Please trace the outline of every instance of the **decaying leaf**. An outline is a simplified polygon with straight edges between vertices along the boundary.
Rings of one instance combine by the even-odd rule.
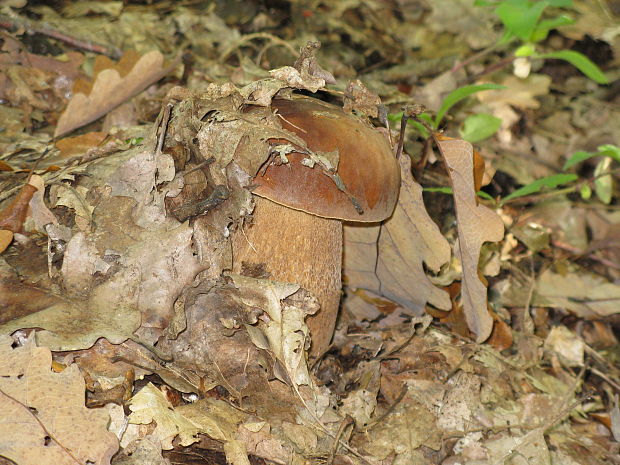
[[[231,275],[236,286],[247,291],[241,294],[241,301],[250,307],[259,308],[267,314],[270,319],[264,325],[260,324],[256,327],[246,326],[254,343],[259,347],[272,352],[285,371],[274,369],[274,374],[284,382],[292,382],[298,385],[312,385],[306,362],[304,349],[309,345],[309,331],[304,321],[307,314],[312,313],[319,308],[315,298],[306,292],[297,293],[300,289],[298,284],[279,283],[263,279],[256,279],[238,275]]]
[[[422,198],[422,188],[411,176],[411,162],[409,157],[402,157],[400,162],[402,183],[398,203],[393,215],[381,225],[366,226],[348,225],[344,227],[345,235],[344,274],[348,287],[366,289],[390,299],[415,312],[421,312],[427,302],[441,309],[450,309],[450,300],[448,294],[436,287],[429,279],[424,270],[424,264],[435,272],[450,259],[450,246],[426,211]]]
[[[1,229],[0,230],[0,253],[2,253],[9,246],[13,239],[13,232],[9,230]]]
[[[581,318],[595,319],[616,314],[620,311],[618,304],[620,297],[620,286],[607,280],[600,276],[582,269],[574,268],[570,272],[563,274],[550,270],[546,270],[538,277],[531,300],[531,305],[536,306],[565,308]],[[529,290],[525,288],[516,280],[498,282],[497,288],[501,295],[501,304],[507,306],[524,306],[527,302]]]
[[[23,347],[11,348],[12,338],[0,335],[0,456],[6,457],[20,464],[61,465],[74,465],[78,463],[91,463],[97,465],[109,465],[111,457],[118,449],[118,439],[106,429],[110,417],[105,410],[88,410],[84,404],[85,384],[77,366],[72,364],[60,373],[54,373],[51,369],[51,351],[44,347],[37,347],[31,338]]]
[[[81,93],[76,93],[61,116],[54,133],[54,137],[59,137],[68,133],[75,129],[91,122],[104,115],[140,92],[153,83],[165,76],[176,64],[164,67],[164,58],[160,51],[153,51],[144,55],[136,62],[128,73],[122,77],[118,70],[109,68],[101,71],[96,77],[89,95]]]
[[[37,188],[29,183],[26,183],[20,190],[19,192],[13,199],[0,213],[0,229],[15,232],[21,232],[25,220],[28,212],[28,205]]]
[[[504,227],[500,217],[491,210],[477,201],[473,173],[473,146],[464,140],[439,140],[437,143],[447,166],[454,194],[458,233],[460,258],[463,270],[461,294],[467,323],[470,329],[476,336],[478,343],[486,340],[492,332],[493,321],[487,309],[486,287],[480,279],[478,272],[478,264],[481,247],[484,242],[490,241],[497,242],[503,238]]]
[[[161,446],[164,450],[169,450],[173,448],[172,441],[179,435],[180,445],[187,446],[199,440],[197,436],[200,430],[196,425],[181,414],[173,409],[171,404],[162,392],[151,383],[149,383],[130,399],[129,407],[132,412],[129,417],[129,422],[135,424],[148,424],[154,421],[156,422],[156,427],[153,434],[159,439]],[[222,439],[221,434],[215,439]]]
[[[129,407],[132,412],[129,416],[129,422],[135,424],[149,424],[155,421],[156,425],[153,435],[158,438],[164,451],[173,449],[173,440],[178,436],[181,446],[187,446],[199,440],[198,434],[205,434],[215,440],[224,442],[226,455],[228,462],[237,465],[249,464],[246,449],[243,443],[235,438],[235,434],[239,425],[246,419],[247,415],[221,400],[206,398],[193,403],[174,408],[159,389],[150,383],[136,394],[130,401]]]

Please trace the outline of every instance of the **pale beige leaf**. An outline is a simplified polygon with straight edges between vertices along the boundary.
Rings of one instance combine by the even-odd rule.
[[[169,450],[173,448],[172,442],[175,437],[179,436],[181,446],[187,446],[198,441],[199,428],[181,414],[175,410],[162,392],[151,383],[149,383],[130,399],[129,407],[132,412],[129,416],[129,423],[134,424],[149,424],[156,421],[156,427],[153,433],[155,437],[159,439],[164,450]]]
[[[447,293],[434,286],[425,273],[424,264],[434,272],[450,260],[450,247],[437,226],[428,215],[423,203],[421,186],[415,182],[410,172],[411,164],[409,157],[403,157],[400,161],[402,182],[398,203],[393,215],[380,226],[360,226],[346,225],[344,234],[345,242],[344,269],[347,285],[353,288],[363,288],[384,296],[414,311],[421,311],[428,302],[441,309],[450,309],[450,301]]]
[[[164,56],[158,51],[152,51],[142,56],[127,75],[122,78],[116,69],[105,69],[98,74],[93,85],[91,93],[87,96],[81,93],[74,94],[67,107],[60,117],[54,135],[55,139],[95,120],[102,116],[139,93],[164,76],[170,71],[170,67],[164,68]]]
[[[117,437],[107,430],[109,415],[106,410],[88,409],[84,406],[85,392],[85,383],[76,364],[72,364],[59,374],[51,370],[51,351],[46,347],[37,347],[31,339],[23,347],[11,348],[12,338],[0,335],[0,456],[6,457],[21,465],[72,465],[90,463],[97,465],[109,465],[111,457],[118,449]]]
[[[484,242],[491,241],[496,242],[502,240],[504,233],[504,227],[500,217],[494,212],[477,201],[474,183],[473,168],[473,148],[471,144],[462,140],[440,140],[438,145],[448,169],[454,194],[458,233],[460,258],[463,270],[461,296],[466,319],[469,328],[476,335],[478,343],[486,340],[490,334],[493,326],[493,321],[487,309],[487,289],[478,276],[478,264],[481,247]]]
[[[0,230],[0,253],[2,253],[9,246],[13,239],[13,232],[9,230]]]
[[[555,352],[560,358],[565,365],[573,367],[582,367],[584,363],[585,343],[580,337],[565,326],[561,325],[552,328],[546,338],[544,345],[545,349]]]
[[[234,465],[251,465],[247,454],[246,448],[243,442],[238,440],[232,440],[224,443],[224,450],[226,457],[227,463]]]
[[[254,331],[250,332],[253,342],[262,348],[268,343],[269,349],[285,369],[290,381],[298,385],[302,384],[307,385],[312,385],[305,358],[305,349],[309,336],[309,331],[304,321],[306,315],[316,310],[316,299],[306,292],[301,291],[299,285],[252,278],[239,275],[231,274],[234,284],[242,291],[240,299],[244,304],[261,309],[268,315],[268,321],[257,326],[265,337],[258,338]],[[283,381],[288,381],[285,377],[278,376]]]
[[[227,443],[229,441],[235,442],[234,437],[239,425],[246,419],[247,415],[221,400],[210,398],[205,398],[191,404],[184,405],[174,408],[161,390],[149,383],[132,398],[129,405],[132,412],[129,416],[129,424],[149,424],[155,421],[156,425],[153,435],[158,438],[164,450],[169,450],[173,448],[172,441],[178,436],[181,445],[186,446],[198,441],[198,434],[206,434],[213,439]],[[234,451],[235,446],[231,446]]]
[[[533,304],[548,307],[558,307],[567,309],[581,318],[596,318],[607,317],[620,312],[618,304],[620,297],[620,285],[609,281],[595,274],[576,269],[566,274],[561,274],[548,270],[540,276],[536,285],[536,291],[533,297]]]
[[[30,208],[32,213],[32,217],[34,221],[35,229],[40,232],[45,232],[45,226],[51,223],[58,224],[58,221],[53,213],[47,207],[44,200],[45,186],[44,180],[40,175],[32,174],[29,184],[37,188],[37,189],[29,203]]]
[[[503,89],[486,91],[476,94],[477,98],[482,102],[486,103],[493,108],[509,105],[520,109],[539,108],[540,104],[536,97],[548,94],[551,81],[550,76],[539,74],[531,74],[528,78],[522,79],[512,75],[507,76],[501,83],[507,88]]]

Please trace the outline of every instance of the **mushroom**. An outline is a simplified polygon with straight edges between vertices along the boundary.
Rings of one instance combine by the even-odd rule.
[[[276,99],[271,103],[281,118],[283,128],[304,139],[308,148],[316,153],[338,152],[337,173],[346,188],[346,192],[339,189],[334,181],[318,164],[311,168],[301,163],[309,157],[300,151],[286,154],[289,163],[268,165],[254,177],[255,208],[251,225],[233,234],[233,272],[246,273],[250,270],[268,272],[271,279],[296,283],[315,294],[321,309],[307,319],[312,341],[310,356],[318,356],[329,346],[335,328],[342,288],[341,280],[343,232],[342,222],[379,222],[390,216],[396,204],[400,182],[399,167],[386,137],[361,119],[345,113],[341,108],[307,97],[296,97],[291,100]]]

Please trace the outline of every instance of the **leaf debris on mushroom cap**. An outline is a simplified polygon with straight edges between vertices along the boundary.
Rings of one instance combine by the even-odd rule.
[[[273,99],[272,105],[281,117],[283,128],[295,133],[306,141],[308,148],[317,153],[332,153],[337,150],[339,156],[337,173],[346,188],[346,192],[338,188],[335,181],[319,165],[310,168],[301,163],[309,157],[305,154],[294,152],[287,154],[288,163],[269,165],[254,178],[254,184],[258,186],[253,193],[283,205],[322,217],[361,222],[379,222],[390,216],[396,204],[400,182],[399,167],[387,140],[382,134],[352,115],[348,115],[338,107],[307,97],[297,97],[291,100]]]

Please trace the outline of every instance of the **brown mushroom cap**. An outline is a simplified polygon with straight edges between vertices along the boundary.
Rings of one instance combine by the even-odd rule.
[[[254,184],[258,186],[253,193],[288,207],[323,217],[362,222],[374,222],[381,221],[390,216],[396,204],[400,183],[400,173],[398,165],[387,140],[381,133],[354,116],[347,114],[338,107],[308,97],[297,97],[291,100],[273,99],[272,106],[282,118],[282,126],[305,140],[308,148],[315,152],[339,152],[338,174],[344,183],[349,195],[338,188],[334,182],[317,163],[312,169],[300,163],[308,156],[300,153],[287,154],[289,163],[278,165],[271,164],[254,178]],[[357,202],[363,213],[358,212],[351,197]]]

